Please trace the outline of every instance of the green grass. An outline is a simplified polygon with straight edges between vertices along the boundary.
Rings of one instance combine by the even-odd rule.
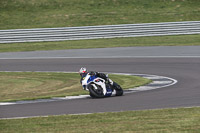
[[[24,43],[4,44],[0,44],[0,52],[10,52],[29,51],[48,50],[54,50],[73,49],[79,49],[96,48],[100,48],[119,47],[125,47],[144,46],[187,46],[200,45],[200,35],[178,35],[176,36],[165,36],[145,37],[125,38],[120,38],[104,39],[84,40],[67,41],[55,42],[49,42],[29,43]]]
[[[43,98],[49,98],[53,97],[66,96],[79,95],[88,94],[88,92],[83,90],[81,85],[80,82],[80,77],[78,73],[63,73],[43,72],[0,72],[0,101],[8,101],[25,100],[29,100]],[[118,75],[110,74],[109,77],[114,81],[121,85],[124,89],[132,88],[138,86],[149,83],[151,81],[140,77],[123,75]]]
[[[137,23],[163,22],[182,21],[200,21],[200,7],[199,9],[200,1],[198,0],[129,0],[56,0],[41,0],[43,1],[35,0],[0,0],[0,29],[9,29],[32,28],[59,27],[85,26],[94,25],[128,24]],[[147,46],[172,46],[176,45],[180,46],[191,45],[200,45],[200,35],[182,35],[178,36],[171,36],[149,37],[125,38],[105,39],[85,40],[71,41],[51,42],[29,43],[0,44],[0,52],[32,51],[45,50],[75,49],[86,48],[94,48],[117,47]]]
[[[30,28],[53,27],[66,27],[77,26],[100,25],[120,24],[145,23],[154,22],[185,21],[189,21],[200,20],[200,7],[199,9],[200,1],[198,0],[99,0],[41,0],[43,1],[35,0],[0,0],[0,29],[9,29]]]
[[[192,108],[169,109],[155,110],[137,111],[133,111],[113,113],[98,113],[86,115],[69,115],[55,116],[43,117],[20,119],[16,119],[0,120],[0,133],[10,133],[14,132],[16,133],[39,132],[46,132],[50,133],[53,132],[66,133],[64,132],[72,133],[79,132],[83,133],[90,132],[115,132],[119,133],[124,132],[139,132],[144,133],[142,132],[149,133],[160,132],[169,133],[174,132],[178,133],[187,132],[198,133],[200,130],[200,107]]]

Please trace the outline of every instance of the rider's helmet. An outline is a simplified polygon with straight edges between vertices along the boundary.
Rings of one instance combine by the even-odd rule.
[[[82,76],[87,73],[87,69],[85,67],[81,67],[79,71],[79,74]]]

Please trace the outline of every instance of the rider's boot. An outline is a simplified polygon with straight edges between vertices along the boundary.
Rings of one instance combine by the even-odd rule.
[[[114,82],[110,79],[108,79],[108,83],[112,86],[113,89],[117,90],[121,90],[120,84],[119,86],[116,82]]]
[[[113,82],[114,83],[111,79],[107,78],[108,83],[113,86]]]

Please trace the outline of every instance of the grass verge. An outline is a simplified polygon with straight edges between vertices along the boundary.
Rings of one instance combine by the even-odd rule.
[[[98,113],[86,115],[69,115],[55,116],[43,117],[20,119],[16,119],[0,120],[0,132],[2,133],[13,132],[17,133],[34,132],[70,132],[68,133],[77,132],[121,132],[164,132],[196,132],[196,133],[200,131],[200,107],[196,107],[194,108],[189,108],[169,109],[153,110],[137,111],[133,111],[113,113]]]
[[[48,42],[28,43],[21,43],[5,44],[1,44],[0,47],[0,52],[10,52],[29,51],[48,50],[57,50],[70,49],[74,49],[101,48],[120,47],[125,47],[144,46],[189,46],[200,45],[200,35],[178,35],[176,36],[163,36],[145,37],[125,38],[120,38],[104,39],[84,40],[67,41],[55,42]]]
[[[29,100],[45,98],[64,96],[80,95],[84,94],[88,94],[88,92],[83,90],[81,85],[80,84],[80,78],[79,74],[75,73],[64,73],[42,72],[0,72],[0,101],[3,102],[8,101],[25,100]],[[134,76],[120,75],[110,74],[109,77],[114,81],[121,85],[123,89],[131,88],[145,84],[149,83],[151,81],[150,80],[139,77]]]
[[[195,21],[200,20],[200,7],[199,9],[200,1],[198,0],[135,0],[83,0],[41,0],[43,1],[35,0],[0,0],[0,29],[17,29],[30,28],[53,27],[68,27],[77,26],[100,25],[138,23],[162,22],[185,21]]]

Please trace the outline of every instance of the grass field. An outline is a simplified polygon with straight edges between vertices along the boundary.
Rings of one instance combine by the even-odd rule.
[[[49,98],[54,97],[80,95],[85,94],[89,94],[88,92],[83,90],[81,85],[80,82],[80,77],[78,73],[68,73],[38,72],[0,72],[0,101],[8,101],[23,100],[27,100],[43,98]],[[143,85],[148,83],[151,82],[150,80],[135,76],[121,75],[110,74],[109,77],[114,81],[121,85],[124,89],[132,88],[134,87]]]
[[[24,43],[4,44],[0,44],[0,52],[10,52],[29,51],[48,50],[54,50],[73,49],[78,49],[97,48],[101,48],[120,47],[124,47],[143,46],[187,46],[200,45],[200,35],[180,35],[178,36],[165,36],[145,37],[125,38],[102,39],[86,40],[67,41],[55,42],[49,42],[29,43]]]
[[[200,20],[200,7],[199,9],[200,1],[198,0],[99,0],[41,0],[43,1],[35,0],[0,0],[0,29],[17,29],[24,28],[59,27],[86,26],[91,25],[99,25],[122,24],[142,23],[159,22],[187,21]]]
[[[156,110],[137,111],[133,111],[113,113],[98,113],[86,115],[71,115],[55,116],[43,117],[20,119],[16,119],[0,120],[0,133],[14,133],[41,132],[56,133],[54,132],[65,133],[74,133],[78,132],[83,133],[89,132],[93,133],[96,132],[100,133],[115,132],[119,133],[123,132],[132,133],[132,132],[147,133],[163,132],[164,133],[189,133],[199,133],[200,129],[200,107],[190,108],[168,109]]]
[[[200,21],[200,7],[199,9],[200,1],[198,0],[129,0],[100,0],[102,1],[94,0],[41,0],[43,1],[35,0],[0,0],[0,29],[38,28],[53,27],[68,27],[77,26],[100,25],[123,24],[143,23],[158,22],[188,21]],[[92,48],[119,47],[148,46],[172,46],[176,45],[180,46],[191,45],[200,45],[200,35],[182,35],[178,36],[170,36],[148,37],[126,38],[105,39],[85,40],[71,41],[51,42],[29,43],[0,44],[0,52],[34,51],[41,50],[52,50],[69,49]]]

